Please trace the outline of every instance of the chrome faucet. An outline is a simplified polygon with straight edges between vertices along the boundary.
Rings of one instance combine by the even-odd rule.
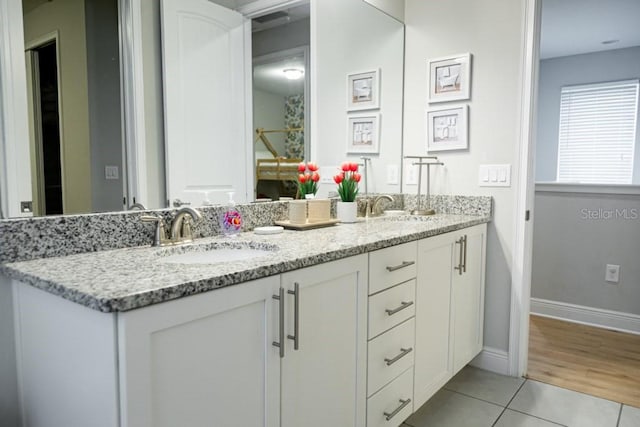
[[[163,218],[155,216],[145,215],[140,218],[144,222],[156,222],[156,227],[152,246],[164,246],[190,242],[193,242],[192,225],[198,223],[203,219],[201,213],[197,210],[188,206],[183,206],[177,212],[173,220],[169,229],[168,224]]]
[[[183,242],[189,242],[193,241],[192,229],[191,228],[192,224],[196,224],[202,220],[202,216],[199,211],[189,206],[182,206],[178,211],[173,219],[170,232],[171,240],[176,243]]]
[[[386,200],[390,202],[394,202],[394,198],[389,195],[381,195],[374,198],[373,202],[370,201],[370,199],[367,199],[366,210],[365,217],[376,217],[381,215],[382,213],[378,207],[378,203],[382,200]]]

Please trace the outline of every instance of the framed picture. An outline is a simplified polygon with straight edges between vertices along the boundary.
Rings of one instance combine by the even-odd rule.
[[[348,132],[347,153],[379,153],[379,141],[380,119],[380,114],[374,114],[348,117]]]
[[[347,110],[352,111],[372,109],[378,109],[380,106],[379,100],[380,94],[380,69],[371,71],[351,74],[347,76],[348,89],[347,98]]]
[[[468,149],[468,105],[427,111],[427,152]]]
[[[428,61],[429,75],[429,87],[428,102],[433,103],[460,100],[468,100],[470,97],[471,73],[471,54],[467,53],[448,57],[433,59]]]

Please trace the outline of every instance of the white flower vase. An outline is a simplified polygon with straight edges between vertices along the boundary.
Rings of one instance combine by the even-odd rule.
[[[347,202],[337,201],[337,218],[343,223],[352,223],[356,222],[357,212],[357,202]]]

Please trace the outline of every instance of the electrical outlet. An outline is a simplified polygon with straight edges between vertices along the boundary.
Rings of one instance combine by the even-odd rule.
[[[393,164],[391,165],[387,165],[387,184],[392,185],[397,185],[399,182],[399,172],[398,165]]]
[[[619,282],[619,278],[620,266],[618,265],[607,264],[606,267],[605,280],[608,282],[617,283]]]

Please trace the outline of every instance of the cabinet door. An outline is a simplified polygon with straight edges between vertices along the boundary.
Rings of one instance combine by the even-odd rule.
[[[272,296],[279,288],[279,275],[172,301],[120,314],[118,319],[122,426],[137,427],[188,426],[254,426],[275,427],[279,425],[279,364],[278,349],[271,345],[276,340],[278,303]]]
[[[281,366],[281,427],[325,427],[329,426],[352,427],[364,427],[366,414],[367,271],[367,256],[362,255],[282,274],[282,285],[288,291],[293,291],[297,282],[299,288],[298,329],[295,331],[295,317],[294,296],[287,292],[287,323],[286,334],[293,336],[298,333],[299,347],[295,350],[293,340],[287,339],[284,356]]]
[[[415,407],[419,407],[423,404],[448,381],[452,373],[450,353],[450,313],[452,265],[452,249],[454,238],[450,233],[421,240],[418,244],[418,261],[416,295],[416,335],[415,350],[414,395]]]
[[[484,298],[484,278],[486,225],[478,225],[455,234],[457,239],[466,235],[466,243],[456,244],[454,250],[455,266],[463,265],[462,275],[458,269],[454,271],[452,280],[453,298],[452,308],[454,339],[453,362],[454,374],[472,360],[482,349],[483,340]]]

